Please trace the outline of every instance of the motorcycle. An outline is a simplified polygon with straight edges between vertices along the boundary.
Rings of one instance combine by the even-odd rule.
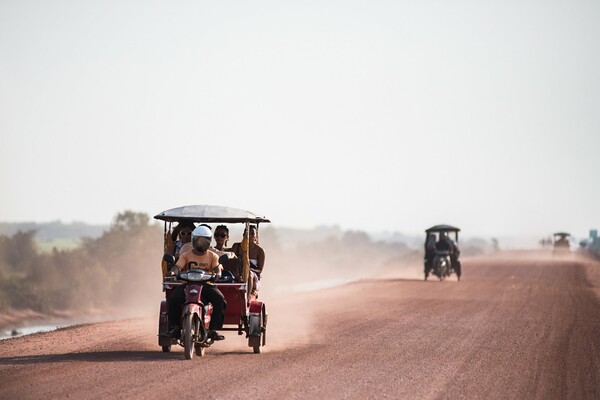
[[[445,278],[450,276],[451,272],[451,264],[450,253],[447,251],[436,251],[436,253],[433,260],[433,264],[432,273],[439,278],[440,281],[443,281]]]
[[[167,294],[166,299],[161,302],[159,322],[159,342],[164,352],[170,352],[172,344],[178,344],[184,348],[185,359],[192,359],[194,354],[200,357],[204,356],[206,348],[210,347],[215,342],[208,334],[208,328],[211,320],[213,308],[211,303],[205,305],[201,299],[202,290],[207,282],[215,282],[216,274],[211,274],[199,269],[191,269],[191,270],[179,273],[176,277],[166,277],[163,283],[163,288]],[[184,291],[185,295],[185,303],[182,310],[181,323],[181,332],[179,337],[171,337],[169,333],[168,308],[168,300],[176,287],[185,285]]]

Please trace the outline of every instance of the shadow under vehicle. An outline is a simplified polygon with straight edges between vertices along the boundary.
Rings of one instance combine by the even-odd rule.
[[[571,235],[566,232],[557,232],[553,234],[553,254],[555,255],[568,254],[570,251],[570,241]]]
[[[249,224],[257,226],[261,223],[271,222],[264,217],[258,216],[248,211],[235,208],[210,205],[190,205],[167,210],[158,214],[153,218],[164,221],[164,244],[166,250],[172,240],[173,223],[181,222],[230,224],[240,223],[245,224],[246,228],[242,243],[242,248],[244,252],[242,259],[229,259],[221,257],[219,261],[223,265],[225,278],[215,282],[216,286],[223,294],[227,303],[222,331],[236,331],[240,336],[244,334],[248,341],[248,346],[252,348],[254,353],[261,353],[261,347],[266,345],[267,312],[265,303],[256,299],[251,293],[252,278],[248,251],[249,247]],[[164,257],[162,265],[164,299],[160,305],[158,333],[158,343],[164,352],[169,352],[173,344],[181,345],[185,350],[186,359],[194,357],[190,346],[194,346],[196,355],[200,356],[204,355],[204,350],[215,342],[206,339],[204,332],[205,313],[210,312],[210,304],[201,306],[202,317],[188,325],[189,334],[191,338],[186,339],[185,325],[180,338],[172,338],[169,334],[168,305],[169,299],[177,286],[186,283],[179,280],[175,281],[168,279],[167,274],[169,263],[168,257]]]
[[[441,281],[448,277],[453,273],[455,273],[459,282],[461,277],[461,264],[459,260],[460,252],[458,246],[458,233],[460,229],[456,227],[442,224],[433,226],[426,230],[424,266],[424,279],[427,280],[430,273],[436,276]],[[454,236],[453,240],[450,236]]]

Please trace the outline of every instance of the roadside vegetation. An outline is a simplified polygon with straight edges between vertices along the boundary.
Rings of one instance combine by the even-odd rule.
[[[589,251],[593,254],[598,258],[600,258],[600,239],[598,238],[594,239],[589,245]]]
[[[26,310],[49,314],[82,310],[155,310],[162,295],[161,286],[162,277],[160,265],[163,253],[163,223],[154,223],[147,214],[127,210],[116,215],[112,224],[93,237],[46,237],[41,240],[35,229],[17,231],[9,235],[0,233],[0,312]],[[267,254],[263,282],[263,294],[281,293],[319,285],[328,282],[332,284],[372,278],[380,274],[397,273],[400,269],[406,272],[404,277],[421,279],[423,253],[419,239],[418,247],[395,241],[374,240],[363,231],[343,231],[338,228],[319,227],[312,231],[295,231],[260,225],[260,242]],[[490,245],[481,239],[464,243],[462,254],[466,256],[487,252]],[[241,238],[240,226],[232,226],[230,246]]]
[[[78,239],[63,239],[49,240],[41,241],[36,239],[36,245],[38,250],[43,253],[49,253],[54,251],[67,250],[73,250],[77,248],[81,245],[81,241]]]
[[[0,311],[26,309],[44,313],[58,310],[114,307],[129,299],[135,283],[148,287],[155,281],[160,281],[160,275],[156,267],[162,257],[162,230],[156,225],[151,225],[146,214],[126,211],[115,216],[112,226],[96,239],[82,238],[78,246],[71,248],[40,249],[34,238],[36,231],[17,231],[13,236],[0,236]]]

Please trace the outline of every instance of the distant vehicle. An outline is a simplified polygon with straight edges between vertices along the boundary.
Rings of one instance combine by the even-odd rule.
[[[566,232],[557,232],[553,234],[553,254],[566,254],[570,252],[570,239],[571,235]]]
[[[425,280],[427,280],[430,273],[436,276],[441,281],[448,277],[453,273],[457,274],[457,278],[460,282],[461,274],[461,264],[459,260],[458,233],[460,229],[456,227],[448,225],[436,225],[426,230],[424,266],[424,270]],[[454,236],[454,240],[449,236]]]
[[[202,304],[200,300],[201,285],[215,278],[198,270],[192,270],[180,274],[175,282],[166,276],[167,264],[174,262],[166,257],[163,261],[163,289],[166,298],[160,304],[158,335],[158,345],[162,347],[163,352],[170,352],[173,343],[184,347],[186,359],[191,359],[194,355],[203,356],[205,349],[215,343],[206,336],[206,330],[212,309],[210,304]],[[254,353],[261,353],[261,347],[266,345],[266,336],[267,318],[266,305],[252,296],[250,289],[250,263],[247,246],[246,246],[237,278],[233,279],[233,274],[227,274],[231,279],[216,280],[215,284],[225,297],[227,303],[223,331],[235,331],[240,335],[244,334],[248,341],[248,346],[252,348]],[[165,248],[171,236],[173,223],[187,221],[198,223],[244,223],[247,229],[242,241],[247,244],[249,239],[249,224],[257,225],[271,221],[247,211],[235,208],[209,205],[191,205],[163,211],[153,218],[164,221],[164,232]],[[176,286],[183,284],[189,285],[190,289],[186,296],[187,303],[182,312],[183,329],[179,338],[172,338],[169,334],[170,326],[168,318],[168,301]],[[225,269],[224,276],[228,271],[228,266],[220,259]],[[195,299],[191,299],[195,293]]]

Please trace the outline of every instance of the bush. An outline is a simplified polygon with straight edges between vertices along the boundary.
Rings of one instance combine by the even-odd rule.
[[[114,307],[120,307],[133,290],[136,282],[146,286],[160,280],[160,262],[162,255],[162,233],[158,226],[149,224],[149,217],[145,214],[126,211],[117,215],[110,229],[97,239],[83,239],[81,247],[74,249],[39,253],[34,242],[35,231],[17,232],[12,237],[0,235],[0,310],[15,309],[30,309],[41,312],[46,312],[51,310]],[[153,270],[148,270],[148,264],[152,264]]]

